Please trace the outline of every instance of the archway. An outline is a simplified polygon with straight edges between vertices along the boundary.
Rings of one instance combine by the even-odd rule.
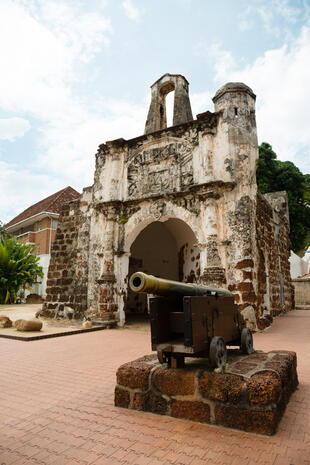
[[[163,84],[160,88],[159,92],[160,98],[159,100],[160,104],[159,108],[160,114],[160,127],[164,127],[162,128],[173,126],[174,99],[175,97],[175,85],[172,81],[168,81]]]
[[[168,93],[167,94],[165,98],[166,114],[166,124],[167,128],[173,126],[174,107],[175,91],[173,90]]]
[[[187,282],[195,282],[199,280],[200,272],[200,255],[196,237],[192,230],[184,221],[174,218],[167,218],[167,219],[150,223],[140,232],[133,242],[130,248],[129,271],[128,276],[137,271],[141,271],[156,276],[168,279]],[[147,319],[148,311],[147,296],[144,294],[135,294],[128,288],[127,300],[125,310],[127,323],[129,318],[133,315],[141,317],[143,314]]]

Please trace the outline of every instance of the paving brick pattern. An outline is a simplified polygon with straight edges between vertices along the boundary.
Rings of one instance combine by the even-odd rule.
[[[150,352],[150,334],[131,330],[110,330],[29,342],[0,339],[0,465],[18,464],[79,465],[149,464],[153,465],[170,464],[196,465],[209,464],[234,465],[262,464],[271,465],[310,465],[310,310],[296,310],[285,316],[278,318],[270,330],[255,335],[255,347],[262,350],[283,349],[297,351],[300,387],[293,395],[275,436],[267,437],[145,413],[114,408],[115,370],[122,364]]]

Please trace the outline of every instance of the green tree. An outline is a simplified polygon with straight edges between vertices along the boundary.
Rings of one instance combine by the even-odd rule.
[[[277,164],[276,159],[277,158],[276,153],[272,150],[272,146],[267,143],[263,142],[259,147],[259,158],[257,166],[256,174],[258,189],[262,194],[274,191],[273,190],[273,182],[276,177],[277,168]]]
[[[1,238],[5,237],[9,237],[9,233],[6,230],[4,225],[0,219],[0,241],[1,239]]]
[[[292,249],[297,252],[304,248],[306,240],[310,227],[310,174],[305,175],[291,162],[287,161],[283,162],[278,159],[270,144],[263,142],[259,148],[259,157],[256,175],[257,175],[257,182],[259,191],[263,194],[270,192],[282,191],[286,191],[288,195],[288,203],[290,218],[290,237],[292,245]]]
[[[14,237],[9,237],[5,235],[0,235],[0,304],[13,303],[15,302],[17,293],[19,289],[31,285],[36,282],[39,277],[43,277],[42,267],[38,265],[39,259],[34,255],[35,247],[31,245],[21,243]]]
[[[310,174],[306,174],[305,176],[304,174],[305,180],[305,185],[306,187],[304,193],[304,201],[310,208]]]

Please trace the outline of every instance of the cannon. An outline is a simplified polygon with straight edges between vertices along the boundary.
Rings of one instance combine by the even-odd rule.
[[[224,288],[212,288],[196,284],[179,282],[155,277],[141,272],[136,272],[130,278],[129,283],[130,289],[135,292],[151,294],[154,296],[149,298],[151,329],[152,350],[157,350],[158,360],[162,363],[167,363],[171,367],[176,368],[184,366],[184,357],[208,357],[212,367],[224,369],[227,359],[227,346],[239,346],[242,352],[248,354],[253,353],[253,339],[251,331],[246,327],[245,322],[236,305],[232,294]]]

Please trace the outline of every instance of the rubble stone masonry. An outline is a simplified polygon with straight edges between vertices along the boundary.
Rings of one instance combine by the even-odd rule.
[[[259,328],[262,329],[270,324],[270,319],[282,312],[286,312],[290,310],[294,307],[292,287],[290,272],[289,256],[290,250],[288,204],[286,191],[263,195],[259,193],[257,197],[257,222],[256,226],[257,236],[258,278],[258,289],[257,304],[260,313],[258,323]]]
[[[274,434],[291,395],[298,386],[296,353],[287,351],[257,352],[247,356],[242,355],[237,351],[230,351],[228,362],[225,373],[217,373],[211,370],[206,361],[205,365],[200,359],[187,360],[186,369],[176,369],[168,368],[166,364],[162,365],[155,359],[155,355],[145,356],[120,366],[117,371],[117,383],[115,389],[115,406],[191,420],[196,422],[209,423],[256,433],[270,435]]]
[[[61,213],[54,244],[52,251],[48,274],[46,302],[44,306],[44,312],[52,317],[69,317],[82,318],[85,314],[87,306],[88,253],[87,245],[89,234],[89,224],[85,214],[88,206],[87,201],[83,200],[86,189],[80,199],[63,205]],[[66,309],[74,309],[74,314]]]

